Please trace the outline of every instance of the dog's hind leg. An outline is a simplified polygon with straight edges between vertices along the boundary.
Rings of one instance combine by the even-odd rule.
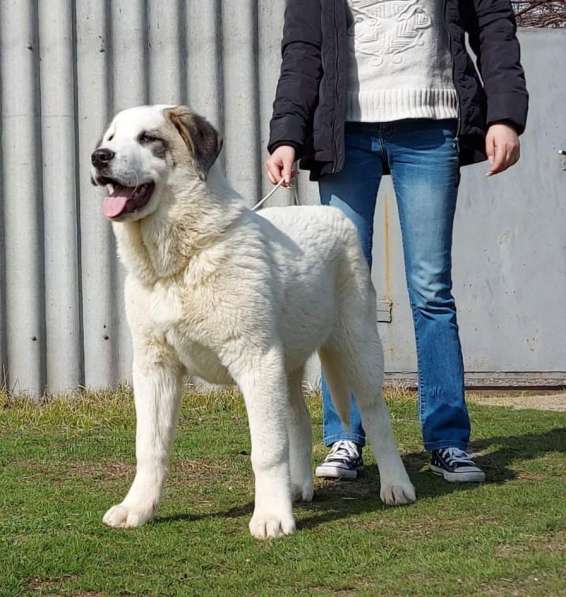
[[[290,406],[288,424],[290,459],[290,467],[291,487],[293,499],[311,502],[313,495],[313,482],[311,456],[312,452],[312,433],[310,417],[305,402],[302,385],[303,381],[303,368],[288,375],[288,386]]]
[[[169,451],[173,438],[177,415],[181,382],[183,373],[173,354],[163,345],[152,344],[139,349],[135,348],[133,373],[134,391],[137,424],[136,429],[136,453],[137,465],[135,479],[125,499],[119,504],[109,509],[103,517],[103,521],[107,526],[127,528],[140,526],[153,517],[156,511],[167,472]]]
[[[345,387],[349,388],[355,396],[361,412],[363,425],[377,461],[380,474],[381,488],[380,496],[384,503],[393,505],[409,503],[415,500],[415,492],[404,467],[395,441],[387,407],[382,396],[384,360],[382,347],[374,321],[375,313],[372,290],[367,297],[353,289],[350,297],[345,297],[344,306],[339,318],[336,329],[320,354],[333,355],[329,364],[327,357],[322,360],[327,376],[331,367],[334,368],[334,377],[341,381],[337,389],[342,395]]]
[[[384,365],[383,349],[377,332],[375,290],[372,286],[366,261],[362,252],[355,227],[350,224],[344,232],[346,250],[339,269],[337,295],[340,299],[334,330],[326,342],[321,353],[327,352],[333,356],[331,364],[342,384],[354,394],[362,416],[362,422],[376,459],[380,473],[381,499],[387,504],[405,504],[415,500],[415,492],[399,454],[394,437],[387,407],[382,396]],[[338,393],[344,394],[343,386]]]
[[[275,347],[254,358],[249,347],[240,347],[237,352],[246,356],[231,364],[230,369],[232,376],[239,386],[244,397],[248,415],[252,448],[251,458],[255,479],[255,509],[249,525],[251,534],[258,539],[273,538],[293,533],[295,529],[295,521],[293,517],[289,459],[288,414],[289,401],[283,352]]]
[[[355,315],[366,312],[367,305],[359,304],[359,310],[354,306],[348,313],[341,327],[343,333],[336,340],[342,356],[342,369],[346,382],[354,394],[361,412],[363,425],[377,461],[381,485],[381,498],[384,503],[391,505],[405,504],[415,501],[415,492],[401,459],[394,437],[388,410],[382,395],[383,381],[383,350],[374,322],[370,326],[367,320]],[[375,317],[375,310],[369,309],[371,316]]]
[[[407,474],[399,453],[394,437],[388,410],[382,395],[381,384],[376,383],[376,376],[363,373],[362,369],[369,371],[377,364],[370,359],[361,359],[357,371],[351,381],[351,386],[361,411],[363,425],[372,448],[379,468],[381,488],[380,495],[383,502],[389,505],[397,505],[409,503],[415,501],[415,490]]]

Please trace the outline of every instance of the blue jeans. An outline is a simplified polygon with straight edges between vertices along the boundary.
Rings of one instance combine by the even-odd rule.
[[[386,123],[348,123],[346,127],[346,145],[345,164],[342,172],[322,178],[319,183],[321,204],[334,206],[343,211],[356,225],[365,255],[371,268],[372,256],[373,222],[378,189],[383,172],[390,171],[396,196],[402,236],[406,279],[414,323],[417,353],[419,412],[425,448],[429,450],[452,446],[467,449],[470,433],[470,423],[464,397],[464,369],[454,299],[452,295],[451,256],[453,223],[460,177],[455,136],[456,120],[407,119]],[[365,436],[358,407],[353,399],[350,430],[345,430],[332,402],[324,377],[322,381],[324,442],[328,446],[340,439],[348,439],[364,446]]]

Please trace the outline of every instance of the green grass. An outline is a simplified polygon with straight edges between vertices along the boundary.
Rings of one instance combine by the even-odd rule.
[[[297,506],[298,532],[289,538],[270,542],[253,541],[247,530],[253,497],[246,418],[241,399],[229,393],[207,396],[185,396],[166,494],[156,521],[136,530],[110,530],[100,523],[104,511],[123,497],[134,473],[134,416],[131,396],[126,391],[82,396],[73,400],[53,399],[40,406],[0,396],[0,594],[89,595],[476,595],[566,595],[566,413],[509,410],[499,407],[471,406],[475,430],[474,449],[481,454],[478,461],[486,470],[490,481],[482,486],[453,486],[426,473],[426,458],[421,450],[414,396],[397,392],[389,401],[398,440],[420,500],[414,506],[387,509],[378,501],[378,472],[370,456],[364,477],[357,483],[318,483],[314,503]],[[314,422],[316,459],[323,457],[319,398],[308,399]]]

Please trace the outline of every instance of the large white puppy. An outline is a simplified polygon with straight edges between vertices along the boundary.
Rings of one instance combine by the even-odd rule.
[[[343,418],[347,418],[351,391],[355,393],[379,467],[382,499],[387,505],[414,502],[415,494],[396,447],[386,407],[382,398],[383,355],[377,332],[375,295],[354,226],[337,210],[329,207],[290,207],[251,212],[214,165],[222,144],[214,127],[186,107],[149,106],[125,110],[115,117],[92,155],[92,181],[108,188],[102,211],[112,222],[120,257],[127,270],[125,301],[134,347],[133,376],[137,423],[135,480],[124,500],[106,512],[103,521],[113,527],[136,527],[153,518],[166,474],[183,376],[192,374],[216,384],[237,383],[244,397],[249,419],[255,487],[255,508],[249,527],[256,538],[275,537],[295,531],[292,499],[312,500],[311,428],[301,389],[305,361],[317,350],[335,403]]]

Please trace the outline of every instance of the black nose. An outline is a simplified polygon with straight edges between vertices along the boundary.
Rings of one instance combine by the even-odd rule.
[[[100,168],[106,165],[114,158],[115,154],[112,150],[104,148],[99,148],[94,151],[91,156],[91,161],[94,167]]]

